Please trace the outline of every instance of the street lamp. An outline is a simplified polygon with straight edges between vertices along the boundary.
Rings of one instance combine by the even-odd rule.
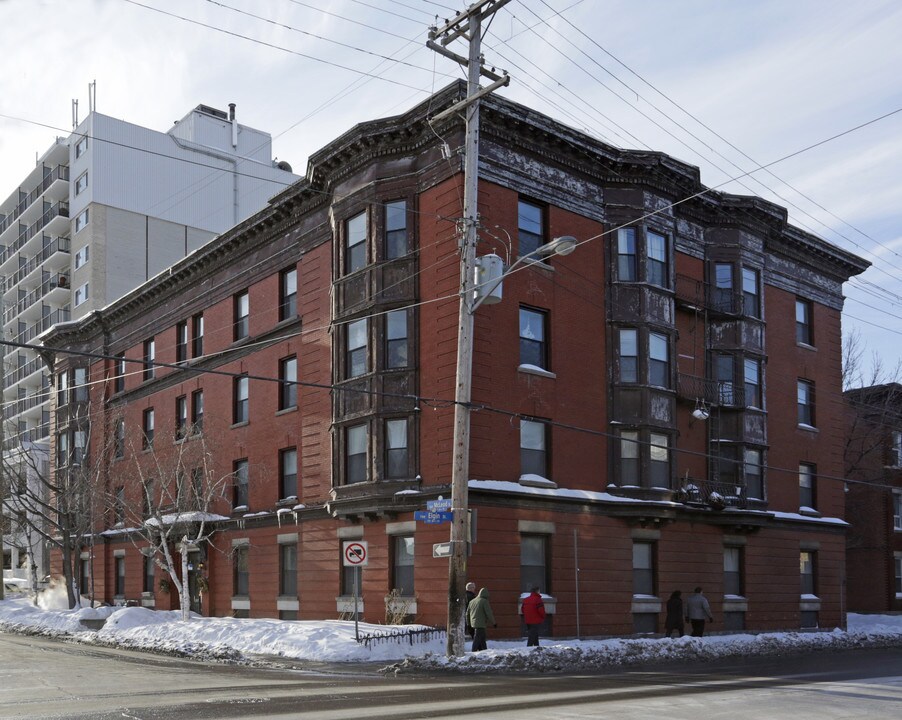
[[[450,538],[447,650],[449,656],[463,656],[464,648],[466,562],[469,536],[468,482],[469,478],[470,408],[472,380],[473,332],[473,313],[483,303],[497,303],[502,299],[500,290],[503,279],[526,261],[570,254],[579,243],[573,236],[562,236],[519,258],[504,271],[500,257],[492,254],[476,258],[465,252],[462,257],[462,292],[460,300],[457,358],[453,450],[454,458],[451,484],[452,518]]]
[[[577,239],[572,236],[561,236],[546,244],[541,245],[535,250],[519,258],[505,270],[500,257],[492,253],[476,258],[476,270],[473,292],[473,303],[469,310],[471,314],[483,304],[493,304],[501,301],[501,284],[504,278],[511,274],[518,267],[528,261],[547,258],[555,256],[565,256],[571,254],[579,244]]]

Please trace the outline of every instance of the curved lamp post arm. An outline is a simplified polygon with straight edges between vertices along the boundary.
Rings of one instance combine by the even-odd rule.
[[[540,246],[535,250],[519,258],[512,264],[497,278],[481,290],[480,297],[468,308],[471,314],[475,312],[491,293],[495,291],[508,276],[526,261],[568,255],[580,244],[574,236],[563,236],[554,239],[549,243]],[[470,288],[471,292],[477,290],[478,284]]]

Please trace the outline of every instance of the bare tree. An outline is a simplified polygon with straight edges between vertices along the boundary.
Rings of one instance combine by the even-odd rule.
[[[132,543],[168,575],[170,586],[176,588],[183,621],[188,619],[191,605],[189,586],[188,555],[190,551],[208,544],[215,531],[215,521],[226,518],[214,513],[224,501],[227,490],[232,485],[232,473],[217,474],[214,450],[209,437],[193,426],[173,445],[167,442],[165,447],[155,447],[152,437],[142,436],[142,448],[130,447],[126,456],[124,447],[115,444],[113,451],[125,460],[111,464],[105,491],[105,508],[114,528],[127,534]]]
[[[17,517],[19,530],[26,540],[31,555],[42,544],[60,552],[62,569],[70,608],[79,605],[82,596],[87,589],[79,587],[80,548],[93,543],[93,511],[96,504],[96,474],[86,467],[84,451],[88,441],[89,427],[86,423],[73,437],[77,438],[74,443],[61,442],[57,449],[57,468],[52,473],[47,446],[38,444],[26,444],[3,455],[3,473],[8,479],[11,489],[6,500],[7,508]],[[32,556],[30,562],[30,576],[32,593],[36,595],[38,590],[37,564]]]

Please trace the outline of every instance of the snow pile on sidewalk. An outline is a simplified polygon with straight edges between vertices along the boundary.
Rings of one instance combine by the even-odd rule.
[[[702,661],[738,656],[786,654],[807,650],[902,646],[902,616],[848,615],[849,630],[813,633],[796,632],[726,635],[674,639],[543,640],[540,649],[526,649],[524,641],[489,641],[490,650],[453,659],[444,657],[444,636],[411,644],[408,639],[377,642],[369,648],[356,641],[353,621],[282,621],[271,619],[210,618],[193,615],[188,622],[182,622],[178,611],[153,611],[148,609],[103,607],[66,610],[64,595],[44,592],[40,608],[21,597],[0,602],[0,629],[72,639],[84,643],[146,650],[188,657],[247,662],[277,658],[300,661],[396,663],[385,669],[389,671],[452,669],[467,672],[500,671],[549,672],[673,661]],[[391,633],[401,628],[359,623],[360,634]]]
[[[720,659],[767,655],[787,655],[806,651],[890,647],[902,646],[902,616],[869,616],[848,614],[849,631],[836,629],[831,632],[779,632],[755,634],[712,635],[702,638],[684,637],[677,639],[662,638],[587,640],[544,640],[539,648],[525,648],[525,640],[514,644],[503,642],[489,643],[489,650],[467,654],[460,658],[448,658],[440,654],[430,654],[420,657],[411,657],[385,670],[394,672],[448,669],[465,672],[555,672],[597,668],[622,667],[667,662],[704,662]]]

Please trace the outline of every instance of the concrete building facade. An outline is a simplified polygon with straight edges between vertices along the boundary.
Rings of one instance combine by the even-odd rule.
[[[272,196],[297,179],[287,164],[273,161],[270,134],[237,123],[234,105],[226,112],[201,104],[163,133],[92,111],[67,137],[59,137],[37,161],[36,166],[0,206],[0,264],[2,327],[7,344],[3,348],[3,390],[4,452],[13,452],[39,444],[46,450],[50,421],[49,379],[43,360],[27,346],[54,323],[82,317],[104,306],[163,271],[217,235],[258,210]],[[19,541],[7,538],[10,554],[19,555]]]
[[[844,623],[845,530],[842,482],[818,482],[816,497],[803,494],[796,466],[816,464],[816,477],[842,477],[840,412],[826,398],[840,397],[842,283],[867,267],[864,261],[788,224],[785,210],[759,199],[703,190],[697,169],[662,154],[614,149],[515,103],[492,97],[484,101],[480,156],[480,256],[494,251],[509,263],[556,237],[572,234],[583,243],[572,255],[526,265],[504,281],[503,300],[476,313],[470,472],[471,580],[490,588],[501,634],[519,633],[518,597],[536,583],[548,597],[548,634],[656,633],[669,592],[703,586],[715,611],[714,630],[819,627]],[[330,619],[353,608],[354,569],[342,564],[344,542],[366,541],[370,561],[362,573],[361,611],[369,622],[400,616],[442,625],[447,605],[447,560],[433,555],[433,545],[448,540],[447,525],[423,524],[413,516],[431,500],[450,497],[463,159],[442,149],[462,147],[463,125],[455,117],[430,126],[429,116],[461,98],[466,88],[456,83],[402,116],[360,124],[310,158],[306,179],[272,200],[269,206],[101,312],[54,329],[42,339],[54,359],[57,386],[71,387],[76,370],[89,379],[88,394],[60,394],[54,435],[56,472],[71,471],[72,434],[87,424],[112,430],[91,434],[90,459],[114,504],[98,511],[97,542],[82,552],[101,598],[168,608],[177,598],[145,562],[137,529],[151,509],[165,504],[171,521],[190,526],[202,511],[216,533],[191,551],[192,602],[206,614]],[[161,479],[159,458],[183,455],[191,443],[211,449],[190,501],[163,502],[161,492],[192,472],[185,466]],[[111,451],[101,437],[122,438]],[[138,487],[128,479],[154,477]]]

